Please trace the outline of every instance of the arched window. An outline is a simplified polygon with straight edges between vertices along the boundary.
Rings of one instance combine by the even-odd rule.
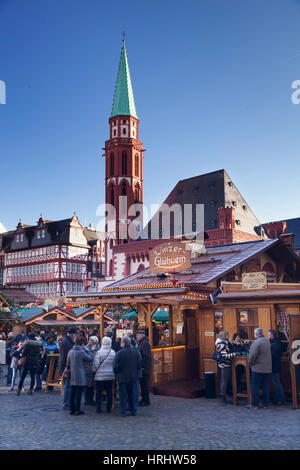
[[[134,201],[135,203],[139,202],[140,198],[140,188],[138,184],[136,184],[134,188]]]
[[[114,176],[114,154],[113,151],[110,155],[110,176]]]
[[[135,174],[138,178],[139,176],[139,156],[137,153],[135,156]]]
[[[122,174],[125,175],[127,174],[127,153],[128,152],[124,151],[122,153]]]
[[[123,198],[125,199],[122,199],[122,215],[127,215],[127,199]],[[123,182],[121,188],[121,196],[127,196],[127,191],[126,184],[127,183]]]
[[[112,258],[109,263],[109,276],[112,276]]]
[[[145,269],[145,268],[144,264],[140,264],[138,268],[137,272],[139,272]]]
[[[113,205],[114,207],[115,203],[114,193],[114,189],[112,186],[110,194],[110,201],[111,205]]]

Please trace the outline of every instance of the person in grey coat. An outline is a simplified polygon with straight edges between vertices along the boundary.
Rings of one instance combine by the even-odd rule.
[[[107,413],[111,412],[112,405],[113,387],[115,377],[113,369],[113,363],[115,355],[115,352],[112,348],[112,342],[111,338],[105,336],[102,340],[101,349],[96,353],[93,364],[93,372],[95,373],[96,393],[96,412],[99,413],[101,412],[102,399],[102,392],[105,388],[107,396],[106,405],[106,409]]]
[[[263,393],[263,408],[268,408],[269,404],[269,378],[272,371],[272,358],[270,341],[264,337],[262,328],[256,328],[254,332],[255,339],[251,345],[249,353],[249,363],[251,370],[252,404],[246,407],[251,408],[258,409],[259,403],[259,393],[260,387],[262,387]]]
[[[84,388],[87,384],[86,369],[86,362],[92,362],[93,358],[92,353],[89,351],[85,350],[83,346],[85,342],[84,338],[80,335],[77,335],[75,339],[73,348],[69,351],[67,361],[67,367],[70,372],[71,393],[70,402],[70,415],[81,415],[85,413],[80,409],[81,405],[81,399]]]

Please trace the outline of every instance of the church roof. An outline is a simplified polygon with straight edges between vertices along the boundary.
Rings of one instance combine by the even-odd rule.
[[[123,44],[119,66],[116,85],[113,104],[112,112],[110,117],[114,117],[119,115],[132,116],[137,118],[134,99],[133,91],[131,81],[129,68],[125,43],[124,41]]]

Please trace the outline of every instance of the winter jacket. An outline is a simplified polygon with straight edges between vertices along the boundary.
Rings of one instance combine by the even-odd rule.
[[[25,364],[26,368],[37,368],[40,360],[42,349],[42,345],[40,341],[34,340],[26,340],[24,344],[24,348],[23,350],[22,357],[26,357],[26,361]]]
[[[267,374],[272,372],[272,363],[271,346],[270,341],[266,338],[261,336],[255,339],[251,345],[249,355],[249,364],[251,368],[252,372],[259,373],[263,373]]]
[[[215,343],[216,347],[216,351],[221,355],[222,359],[221,361],[218,361],[218,366],[221,368],[231,367],[232,365],[232,359],[236,356],[236,352],[231,352],[230,345],[229,341],[221,338],[218,338]]]
[[[18,362],[22,356],[23,351],[24,347],[20,348],[17,346],[13,348],[11,352],[11,360],[10,367],[13,369],[17,369],[18,367]]]
[[[138,382],[139,378],[141,367],[142,362],[141,355],[137,349],[129,345],[120,349],[116,354],[113,363],[113,370],[116,376],[116,380],[120,383],[133,382]]]
[[[59,375],[61,376],[66,366],[67,357],[69,352],[73,347],[74,343],[72,339],[69,335],[66,335],[62,341],[60,347],[59,367]]]
[[[0,364],[6,364],[6,357],[5,346],[5,342],[4,340],[0,340]]]
[[[270,340],[271,347],[272,365],[272,372],[277,373],[281,372],[280,371],[281,365],[281,358],[282,354],[281,345],[279,341],[276,339],[272,339],[274,340]]]
[[[84,349],[88,351],[92,354],[92,358],[93,360],[89,362],[87,360],[85,363],[86,372],[87,384],[88,387],[91,387],[93,383],[93,375],[92,371],[93,361],[97,352],[98,350],[99,352],[100,347],[99,343],[96,343],[93,348],[93,350],[89,343],[85,346],[84,345]]]
[[[244,347],[241,343],[238,343],[234,341],[233,340],[230,344],[230,348],[231,352],[234,352],[238,354],[242,354],[241,353],[246,351]]]
[[[95,381],[109,381],[115,379],[113,368],[113,364],[116,353],[113,349],[106,345],[102,345],[100,350],[96,353],[93,364],[93,372],[95,372]]]
[[[15,343],[15,339],[14,337],[10,337],[6,342],[5,348],[6,352],[6,363],[9,364],[10,364],[11,352]]]
[[[92,362],[92,354],[79,345],[74,345],[72,349],[69,352],[67,360],[70,368],[70,376],[71,374],[70,381],[71,385],[76,386],[87,386],[86,368],[85,365],[86,362]]]
[[[147,375],[151,374],[152,368],[152,357],[150,344],[146,337],[142,337],[142,338],[139,342],[137,348],[141,355],[142,360],[142,364],[141,366],[143,375]]]

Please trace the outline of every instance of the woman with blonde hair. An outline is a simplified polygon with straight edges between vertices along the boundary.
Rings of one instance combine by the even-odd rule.
[[[221,398],[223,403],[230,403],[227,398],[227,388],[232,376],[232,360],[236,355],[237,353],[231,352],[229,340],[229,331],[224,330],[219,333],[219,336],[215,343],[216,347],[216,351],[218,355],[218,365],[221,371],[221,380],[220,391],[222,396]]]

